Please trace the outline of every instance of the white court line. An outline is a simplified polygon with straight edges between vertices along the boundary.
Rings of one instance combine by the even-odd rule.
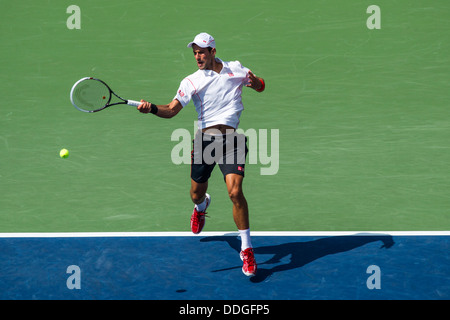
[[[240,233],[233,231],[209,231],[196,235],[191,232],[175,232],[170,231],[166,232],[60,232],[6,233],[0,233],[0,238],[60,238],[83,237],[192,237],[215,236],[238,236]],[[450,236],[450,231],[251,231],[251,236],[353,236],[351,235],[360,236],[388,235],[395,236]]]

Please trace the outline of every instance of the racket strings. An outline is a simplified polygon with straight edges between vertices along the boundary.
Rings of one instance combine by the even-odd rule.
[[[107,104],[108,104],[111,98],[110,94],[110,90],[101,82],[94,79],[87,79],[77,84],[73,91],[72,96],[73,102],[78,108],[89,111],[92,111],[103,108]]]

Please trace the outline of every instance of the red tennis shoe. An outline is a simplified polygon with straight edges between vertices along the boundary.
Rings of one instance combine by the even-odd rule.
[[[211,200],[210,194],[206,194],[206,206],[204,211],[200,212],[194,207],[193,213],[191,217],[191,229],[194,234],[199,234],[202,230],[205,224],[206,209],[207,209],[210,204]]]
[[[248,248],[243,251],[240,252],[240,256],[243,263],[242,272],[247,276],[256,276],[257,266],[254,256],[254,253],[252,248]]]

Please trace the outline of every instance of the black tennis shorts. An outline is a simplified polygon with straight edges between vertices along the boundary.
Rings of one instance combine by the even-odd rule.
[[[247,137],[243,134],[239,134],[235,132],[231,134],[215,135],[211,135],[198,131],[193,141],[193,149],[191,155],[191,179],[198,183],[204,183],[209,179],[216,164],[218,164],[221,171],[224,177],[228,174],[235,173],[244,176],[245,164],[245,160],[248,152],[247,143]]]

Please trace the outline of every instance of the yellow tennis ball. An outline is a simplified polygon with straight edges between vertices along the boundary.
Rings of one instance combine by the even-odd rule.
[[[65,149],[61,149],[60,152],[60,157],[63,158],[67,158],[69,156],[69,152],[68,150],[64,148]]]

